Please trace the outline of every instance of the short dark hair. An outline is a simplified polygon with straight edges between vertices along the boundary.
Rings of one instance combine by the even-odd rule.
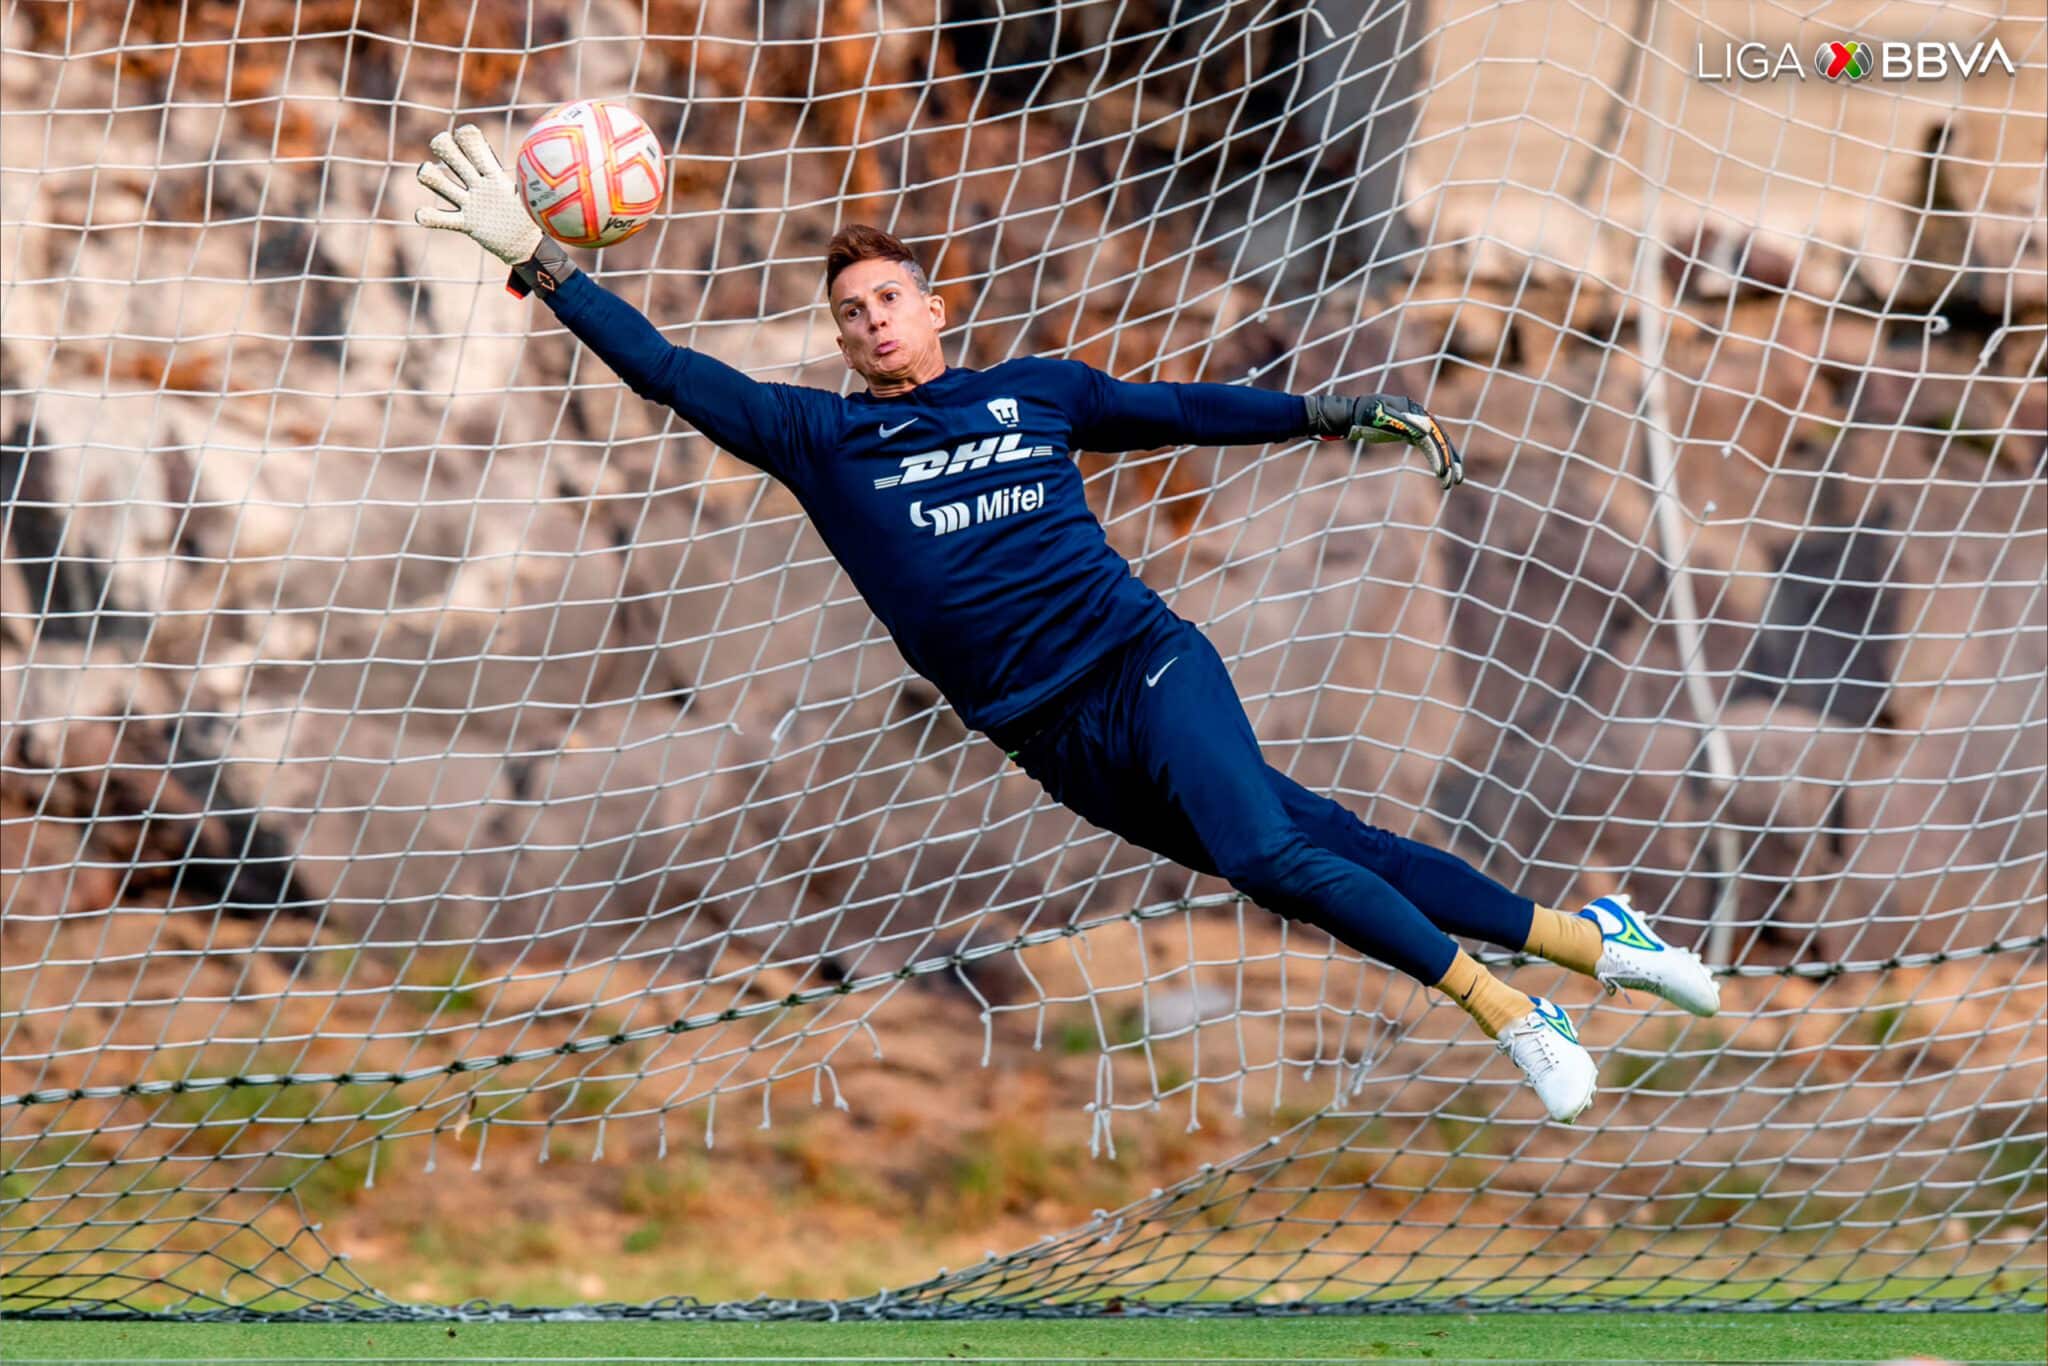
[[[907,245],[895,236],[881,229],[865,224],[853,224],[840,229],[830,240],[825,261],[825,281],[828,300],[835,281],[844,270],[859,261],[876,259],[901,262],[911,281],[923,295],[931,293],[930,281]]]

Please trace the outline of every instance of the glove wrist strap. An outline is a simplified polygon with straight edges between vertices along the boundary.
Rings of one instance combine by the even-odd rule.
[[[1355,410],[1357,402],[1354,398],[1329,395],[1313,395],[1303,398],[1307,409],[1308,435],[1327,438],[1347,438],[1356,423]]]
[[[512,268],[506,284],[507,290],[519,298],[524,298],[537,291],[545,297],[554,293],[579,270],[554,240],[544,235],[532,256]]]

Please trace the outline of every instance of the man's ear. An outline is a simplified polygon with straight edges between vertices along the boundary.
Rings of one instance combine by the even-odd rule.
[[[935,290],[926,295],[932,321],[935,329],[943,329],[946,319],[945,300]]]

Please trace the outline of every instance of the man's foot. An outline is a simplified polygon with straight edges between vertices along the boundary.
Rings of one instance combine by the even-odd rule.
[[[1564,1011],[1546,999],[1535,997],[1533,1010],[1502,1034],[1495,1045],[1522,1070],[1555,1122],[1570,1123],[1588,1107],[1597,1089],[1597,1068]]]
[[[1577,914],[1593,921],[1602,933],[1603,947],[1594,975],[1611,993],[1617,989],[1642,990],[1666,1000],[1695,1015],[1709,1018],[1717,1013],[1720,1005],[1719,984],[1695,952],[1664,942],[1634,910],[1627,894],[1617,894],[1600,898]]]

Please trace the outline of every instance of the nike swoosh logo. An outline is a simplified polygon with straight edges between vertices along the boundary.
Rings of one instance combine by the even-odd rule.
[[[914,417],[894,426],[880,425],[879,430],[880,438],[886,439],[914,424],[918,420]]]
[[[1148,688],[1152,688],[1179,657],[1178,656],[1171,658],[1156,672],[1147,676],[1145,682]]]

